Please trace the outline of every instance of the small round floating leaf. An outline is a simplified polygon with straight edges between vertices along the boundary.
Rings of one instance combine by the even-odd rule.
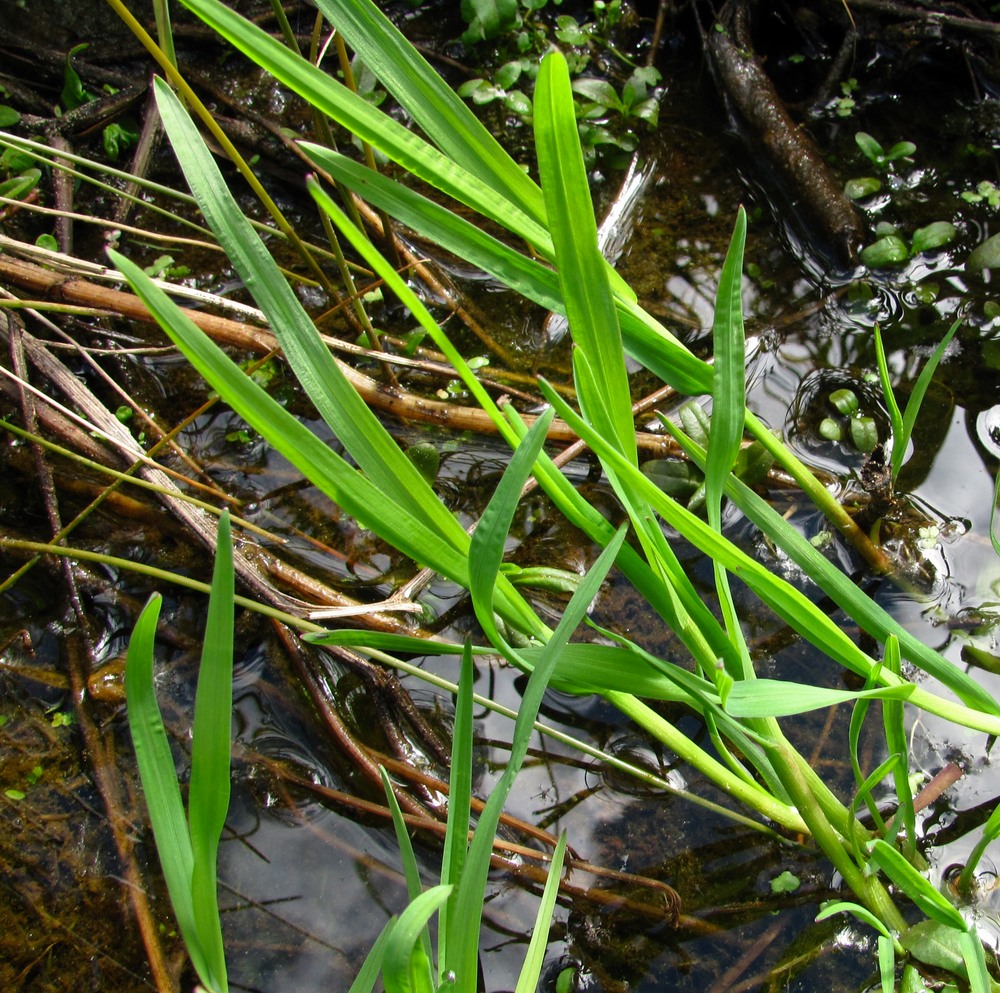
[[[892,146],[889,150],[884,153],[886,162],[891,162],[903,158],[912,156],[916,151],[916,145],[909,141],[901,141]]]
[[[832,392],[829,396],[829,401],[834,408],[843,415],[850,416],[856,413],[859,409],[859,402],[855,392],[847,388],[843,388]]]
[[[819,435],[823,438],[830,441],[841,441],[843,437],[843,432],[840,425],[835,419],[827,417],[822,420],[819,425],[818,430]]]
[[[857,417],[850,420],[850,427],[852,442],[859,451],[867,453],[873,451],[878,443],[878,433],[874,420],[869,417]]]
[[[878,268],[905,262],[909,256],[909,251],[904,241],[896,235],[888,235],[863,249],[860,256],[863,263],[871,268]]]
[[[957,234],[957,228],[949,222],[939,221],[930,224],[915,231],[912,240],[912,249],[914,254],[933,250],[954,240]]]
[[[436,478],[440,465],[440,455],[436,447],[430,443],[424,442],[413,445],[406,450],[406,454],[409,459],[429,483],[433,483]]]
[[[881,183],[876,177],[857,177],[847,180],[844,189],[845,194],[849,199],[854,200],[862,199],[871,195],[877,192],[881,189]]]
[[[967,264],[967,269],[974,270],[1000,268],[1000,233],[989,238],[981,244],[970,254]]]

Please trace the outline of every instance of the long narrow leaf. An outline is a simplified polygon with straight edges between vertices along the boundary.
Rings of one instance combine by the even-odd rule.
[[[264,437],[335,503],[405,554],[465,586],[467,581],[466,557],[410,513],[408,508],[392,501],[363,474],[354,469],[254,383],[136,266],[130,260],[111,252],[112,259],[161,326],[199,372],[255,431]]]
[[[421,937],[431,917],[449,897],[451,890],[450,886],[435,886],[416,897],[399,917],[387,940],[383,957],[383,977],[386,993],[434,993],[435,987],[431,973],[430,963],[423,948]]]
[[[890,754],[900,754],[903,760],[893,768],[893,779],[898,805],[897,812],[892,822],[892,839],[902,827],[904,838],[902,849],[906,856],[912,858],[916,850],[916,832],[914,799],[909,779],[909,743],[906,731],[904,707],[901,701],[886,699],[883,703],[883,724],[887,749]],[[901,663],[898,639],[890,635],[885,644],[884,665],[894,676],[901,677]]]
[[[456,921],[478,930],[491,852],[497,826],[509,791],[524,759],[542,698],[563,647],[584,616],[624,541],[625,532],[623,528],[603,551],[572,597],[560,622],[535,665],[527,684],[517,716],[508,764],[480,817],[469,852],[461,881],[448,941],[449,957],[447,968],[456,976],[456,990],[472,990],[475,985],[477,949],[469,942],[461,943],[458,938]],[[486,510],[474,535],[469,587],[477,617],[505,653],[524,668],[528,667],[500,635],[493,614],[494,588],[505,541],[518,501],[518,496],[543,440],[542,433],[531,434],[544,420],[539,419],[515,453]]]
[[[473,689],[474,667],[470,646],[467,642],[463,653],[456,707],[449,785],[449,797],[446,832],[442,860],[441,883],[456,886],[440,913],[438,949],[439,982],[443,982],[449,959],[449,941],[459,928],[452,928],[452,918],[456,911],[458,885],[461,879],[468,851],[471,807],[474,738],[473,719]],[[478,932],[465,938],[478,944]]]
[[[553,853],[545,886],[539,906],[528,949],[514,993],[534,993],[538,988],[555,902],[558,894],[561,873],[567,842],[567,835],[563,831]]]
[[[149,601],[136,622],[129,644],[126,661],[126,700],[129,725],[158,855],[177,923],[197,972],[201,976],[204,959],[201,953],[192,900],[191,883],[194,862],[189,831],[173,759],[156,699],[153,678],[153,648],[157,622],[162,601],[157,593]]]
[[[543,59],[536,82],[534,114],[536,146],[542,189],[570,331],[576,344],[587,354],[596,380],[592,388],[585,382],[578,382],[578,394],[586,417],[614,440],[619,450],[633,463],[636,459],[635,431],[620,329],[606,265],[598,247],[597,231],[580,144],[567,65],[561,53],[552,50]]]
[[[422,891],[422,883],[416,857],[405,821],[391,781],[384,767],[378,766],[391,815],[407,888],[408,898],[411,902],[419,897]],[[420,936],[425,958],[429,961],[432,952],[429,933],[425,927]]]
[[[212,584],[202,657],[197,686],[192,736],[191,776],[188,804],[188,818],[193,856],[192,895],[201,948],[212,977],[211,987],[222,993],[228,988],[218,903],[217,853],[229,806],[232,720],[233,642],[235,581],[229,515],[225,509],[219,519]]]
[[[737,682],[726,697],[726,708],[734,717],[774,717],[795,715],[863,698],[877,698],[886,701],[902,701],[908,699],[916,688],[914,684],[903,684],[857,691],[839,690],[788,681],[768,679],[758,679],[745,682]]]
[[[435,149],[415,133],[373,106],[315,66],[217,0],[181,0],[189,9],[237,48],[302,97],[313,107],[392,159],[409,172],[517,233],[545,254],[550,254],[549,238],[543,225],[500,192],[506,184],[486,181]]]
[[[990,734],[1000,734],[1000,703],[967,673],[952,664],[909,632],[873,600],[865,594],[763,499],[741,481],[731,476],[727,483],[727,493],[737,506],[822,589],[831,599],[870,633],[884,641],[890,634],[896,636],[906,657],[953,692],[971,711],[942,700],[932,706],[925,706],[923,690],[913,702],[966,726],[976,728]],[[704,465],[704,451],[675,429],[675,436],[696,463]]]
[[[467,542],[461,525],[434,494],[426,479],[390,436],[345,377],[266,248],[237,205],[198,132],[177,97],[161,79],[156,81],[157,105],[183,171],[204,216],[265,315],[297,377],[318,411],[369,478],[386,494],[397,502],[408,498],[412,513],[457,548],[463,549]]]
[[[370,0],[317,0],[317,6],[385,87],[410,114],[415,122],[446,155],[491,186],[495,186],[510,201],[539,223],[544,224],[544,210],[539,189],[453,90]]]

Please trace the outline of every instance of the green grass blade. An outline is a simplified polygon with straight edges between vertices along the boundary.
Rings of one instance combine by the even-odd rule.
[[[868,924],[883,936],[889,938],[891,934],[882,921],[866,908],[858,904],[847,901],[834,901],[825,904],[814,920],[820,922],[838,913],[849,913]]]
[[[726,700],[726,708],[732,716],[742,718],[790,716],[864,698],[876,698],[888,702],[900,702],[909,698],[917,687],[911,683],[856,691],[831,689],[813,685],[773,679],[757,679],[745,682],[737,682],[728,693]]]
[[[309,142],[299,142],[300,146],[316,165],[363,198],[431,241],[496,278],[509,288],[525,296],[546,309],[563,313],[564,308],[556,272],[506,245],[446,207],[399,183],[394,181],[339,153]]]
[[[456,707],[449,785],[449,799],[446,832],[442,860],[441,883],[454,885],[451,897],[441,909],[438,945],[439,982],[443,981],[445,964],[448,960],[448,940],[451,933],[450,919],[456,910],[457,892],[468,852],[471,808],[474,738],[473,717],[473,690],[474,668],[470,646],[467,642],[463,653]]]
[[[885,826],[884,822],[871,795],[871,790],[876,783],[868,784],[872,776],[864,777],[860,761],[860,743],[864,722],[870,707],[870,700],[862,699],[857,701],[852,711],[849,727],[849,744],[852,769],[858,790],[849,810],[849,816],[853,817],[860,802],[864,801],[878,833],[883,835]],[[865,688],[876,685],[879,670],[875,669],[866,681]],[[855,859],[861,864],[861,855],[858,851]],[[887,770],[875,782],[880,782]]]
[[[382,975],[386,993],[434,993],[435,989],[431,971],[431,964],[424,950],[421,937],[430,919],[449,897],[451,890],[450,886],[434,886],[412,900],[397,921],[387,941],[383,957]]]
[[[992,695],[965,672],[949,662],[914,636],[857,587],[855,583],[819,552],[791,525],[762,498],[738,479],[731,477],[727,483],[729,496],[750,520],[780,548],[842,609],[875,637],[884,640],[891,634],[896,636],[906,657],[923,670],[936,678],[977,714],[951,710],[941,716],[994,735],[1000,733],[1000,705]],[[697,464],[704,465],[704,451],[689,444],[682,434],[674,429],[674,435]],[[917,698],[912,703],[924,706]]]
[[[189,9],[241,51],[321,112],[416,176],[517,233],[545,255],[550,254],[550,243],[545,227],[500,192],[504,185],[483,180],[431,146],[421,137],[376,108],[256,26],[217,0],[181,0]]]
[[[409,498],[412,513],[458,548],[467,547],[462,527],[437,497],[421,473],[390,436],[345,377],[273,259],[237,205],[198,132],[180,102],[165,83],[156,80],[156,97],[161,116],[186,178],[207,222],[268,320],[296,376],[326,422],[369,478],[384,492],[397,500]]]
[[[984,946],[975,931],[970,930],[960,935],[959,943],[969,982],[972,993],[990,993],[998,988],[998,984],[992,980],[986,964]]]
[[[896,887],[919,907],[926,915],[939,923],[962,932],[969,930],[969,925],[955,907],[934,887],[932,883],[908,862],[905,857],[883,839],[876,839],[867,845],[872,861],[884,872]]]
[[[895,986],[895,947],[892,939],[880,934],[877,939],[878,959],[882,993],[893,993]]]
[[[902,757],[898,752],[890,756],[860,783],[853,799],[848,807],[848,820],[856,823],[856,815],[861,803],[865,803],[875,826],[875,831],[880,834],[884,832],[885,824],[872,798],[872,790],[900,763]],[[852,845],[856,863],[862,867],[864,859],[860,844],[860,840],[856,831],[850,831],[849,835]]]
[[[210,986],[221,993],[228,989],[227,976],[218,905],[217,861],[218,847],[228,811],[230,794],[234,608],[235,583],[229,515],[225,509],[219,519],[215,562],[201,665],[198,679],[192,737],[191,774],[188,803],[188,817],[193,858],[192,896],[200,946],[210,973]]]
[[[746,214],[741,206],[720,277],[717,292],[713,328],[714,356],[711,427],[705,466],[705,504],[709,525],[721,534],[722,501],[726,483],[740,450],[745,418],[745,340],[742,310],[742,272],[746,230]],[[726,572],[719,562],[713,561],[716,586],[725,623],[739,661],[739,670],[721,670],[716,678],[722,688],[725,674],[731,679],[751,679],[754,673]]]
[[[464,649],[460,644],[383,632],[365,630],[345,629],[336,631],[309,633],[303,635],[303,640],[314,644],[342,646],[360,646],[392,652],[401,652],[431,656],[460,656]],[[473,655],[496,655],[495,649],[487,646],[469,646]]]
[[[514,993],[534,993],[538,988],[554,908],[559,889],[559,885],[567,842],[567,836],[563,831],[553,853],[548,876],[536,917],[528,949]]]
[[[206,337],[140,269],[123,256],[111,253],[114,262],[163,328],[197,370],[247,423],[265,438],[322,491],[342,508],[406,555],[465,586],[468,574],[466,557],[410,513],[409,508],[390,500],[363,474],[354,469],[254,383],[219,348]]]
[[[520,496],[520,492],[543,445],[548,427],[554,415],[551,409],[537,419],[514,453],[510,462],[480,520],[471,540],[469,556],[469,590],[477,619],[493,645],[506,648],[506,640],[497,627],[494,611],[495,596],[504,550],[504,543]],[[507,655],[511,661],[518,661],[516,656]]]
[[[384,767],[378,766],[391,815],[404,873],[409,901],[415,900],[423,890],[419,868],[408,830],[391,781]],[[432,951],[429,932],[425,929],[421,932],[420,939],[425,957],[429,962]]]
[[[571,598],[560,622],[537,662],[528,680],[518,712],[507,767],[493,790],[480,817],[470,848],[460,885],[449,941],[449,959],[445,967],[456,974],[456,990],[475,990],[478,937],[491,851],[497,827],[508,793],[523,762],[543,696],[561,651],[584,617],[625,540],[625,529],[621,529],[600,555]],[[498,561],[496,546],[502,551],[511,518],[496,511],[489,520],[485,515],[475,534],[478,539],[485,526],[488,531],[478,547],[481,555],[489,555],[492,561]],[[510,492],[518,493],[531,463],[527,447],[522,461],[511,463],[491,501],[513,513],[517,501],[510,501]],[[475,595],[486,601],[477,604],[477,616],[487,616],[492,623],[491,594],[480,575]]]
[[[721,525],[721,504],[726,481],[733,467],[742,442],[745,414],[745,379],[746,373],[745,342],[742,309],[742,267],[747,224],[745,212],[741,206],[720,277],[716,300],[713,333],[714,353],[713,396],[710,438],[705,466],[706,506],[709,522],[718,530]]]
[[[895,398],[879,324],[875,323],[874,332],[878,372],[884,399],[889,415],[893,441],[890,461],[891,477],[895,481],[905,455],[908,439],[904,428],[903,415]]]
[[[901,447],[905,450],[908,443],[925,396],[938,366],[948,346],[962,324],[962,319],[958,318],[951,326],[933,352],[931,356],[925,364],[918,377],[907,403],[903,416],[903,443]]]
[[[151,598],[137,620],[129,644],[126,661],[126,700],[129,725],[157,851],[176,920],[198,975],[204,977],[201,966],[205,963],[201,953],[192,900],[191,884],[194,862],[189,831],[173,759],[156,699],[153,678],[153,648],[161,599],[158,593]]]
[[[391,816],[401,857],[409,900],[415,899],[423,890],[419,868],[406,824],[391,781],[384,767],[378,766]]]
[[[906,729],[903,702],[893,699],[883,700],[883,724],[888,754],[900,754],[904,759],[893,768],[893,779],[898,805],[898,810],[892,821],[891,831],[894,838],[902,828],[904,838],[902,849],[907,858],[912,858],[916,850],[916,830],[914,800],[909,778],[909,743]],[[890,634],[885,643],[884,664],[887,670],[901,679],[901,663],[898,639]]]
[[[546,223],[540,190],[462,100],[370,0],[317,0],[316,6],[343,35],[348,43],[436,146],[464,168],[501,192],[504,197],[542,225]]]
[[[987,849],[1000,835],[1000,803],[994,809],[983,829],[982,835],[968,857],[957,882],[957,887],[960,893],[967,894],[972,893],[975,871],[982,857]]]
[[[587,418],[616,442],[616,447],[632,462],[636,461],[635,431],[620,329],[606,263],[598,248],[596,223],[591,205],[589,186],[580,146],[568,69],[563,55],[553,50],[543,58],[536,83],[534,109],[536,149],[543,194],[570,331],[577,346],[588,356],[595,383],[578,383],[579,400]]]
[[[385,950],[389,942],[398,918],[394,916],[387,921],[365,959],[362,966],[350,987],[347,993],[372,993],[383,965]]]

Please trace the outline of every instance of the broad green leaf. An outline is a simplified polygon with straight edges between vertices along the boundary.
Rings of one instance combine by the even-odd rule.
[[[962,976],[967,976],[962,950],[962,936],[964,932],[934,920],[925,919],[918,922],[902,933],[899,938],[901,946],[920,962]]]
[[[876,698],[886,700],[907,700],[917,687],[910,683],[857,691],[830,689],[813,685],[769,679],[755,679],[743,682],[737,681],[727,695],[726,708],[734,717],[747,718],[751,717],[788,716],[802,713],[864,698]]]
[[[606,80],[594,78],[578,78],[572,81],[572,91],[577,94],[603,107],[620,111],[624,109],[622,101],[612,85]]]
[[[916,254],[934,250],[954,240],[958,233],[954,223],[939,221],[917,229],[912,235],[912,252]]]
[[[855,139],[858,146],[866,157],[874,163],[879,165],[883,164],[885,156],[881,144],[868,133],[859,131],[855,135]]]
[[[575,117],[568,69],[563,55],[553,50],[543,58],[536,83],[534,106],[535,138],[541,184],[569,326],[574,342],[588,357],[595,381],[591,390],[585,383],[578,383],[578,396],[586,417],[616,442],[616,446],[633,464],[636,460],[635,429],[619,324],[605,261],[598,248],[597,231]]]
[[[462,15],[469,27],[463,35],[463,40],[467,43],[474,43],[481,40],[489,40],[504,32],[512,29],[516,23],[517,13],[517,0],[461,0]]]
[[[892,234],[883,237],[861,250],[860,257],[861,261],[870,268],[879,268],[892,265],[903,264],[910,256],[910,251],[906,244],[898,235]]]

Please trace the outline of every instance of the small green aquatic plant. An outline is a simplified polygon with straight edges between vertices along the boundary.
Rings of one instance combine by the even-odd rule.
[[[228,511],[219,520],[217,548],[192,729],[191,770],[186,814],[173,758],[156,698],[153,674],[154,641],[161,600],[155,595],[139,616],[130,640],[126,665],[126,697],[129,726],[159,859],[179,930],[202,985],[210,993],[228,993],[228,981],[217,894],[217,853],[229,805],[232,704],[234,575]]]
[[[183,0],[209,25],[332,118],[419,178],[533,246],[530,255],[486,234],[465,217],[316,143],[300,144],[316,167],[428,238],[569,322],[578,411],[543,380],[539,385],[550,406],[593,450],[628,520],[630,541],[560,472],[540,447],[543,420],[530,429],[509,405],[497,405],[414,291],[313,177],[308,191],[344,240],[410,312],[514,452],[508,497],[491,505],[472,538],[347,381],[277,266],[233,198],[182,103],[161,80],[155,88],[163,123],[204,217],[270,323],[298,380],[354,463],[341,457],[275,401],[197,329],[139,267],[116,253],[111,258],[185,356],[242,418],[342,509],[404,554],[468,590],[488,647],[519,668],[565,692],[602,696],[733,799],[784,831],[812,835],[861,908],[891,937],[893,955],[928,962],[930,942],[906,925],[888,884],[933,918],[923,875],[909,863],[915,857],[904,716],[905,703],[984,734],[1000,734],[1000,704],[982,687],[899,625],[733,472],[746,431],[882,569],[889,565],[818,482],[746,406],[741,280],[746,218],[741,210],[720,278],[713,331],[714,365],[697,358],[638,304],[635,295],[600,255],[582,155],[568,67],[557,51],[546,56],[538,75],[533,113],[540,185],[535,184],[379,12],[365,0],[317,0],[321,9],[410,115],[426,139],[350,91],[216,0]],[[615,632],[600,630],[601,641],[567,641],[582,616],[577,595],[553,632],[499,567],[509,515],[529,470],[558,510],[611,560],[689,651],[690,665],[662,658]],[[665,493],[639,468],[625,354],[689,396],[711,398],[710,430],[696,438],[664,417],[663,422],[704,476],[704,519]],[[856,800],[842,803],[787,738],[778,719],[821,707],[853,702],[860,723],[871,699],[883,700],[887,762],[865,777],[858,762]],[[758,676],[729,583],[732,575],[828,660],[861,678],[861,690],[830,689]],[[883,648],[881,660],[862,649],[811,598],[731,542],[721,528],[724,500],[736,508]],[[430,915],[453,899],[455,890],[439,889],[418,895],[388,967],[402,982],[434,983],[429,953],[418,937]],[[719,609],[717,617],[681,565],[666,529],[675,531],[712,560]],[[952,916],[944,926],[963,935],[958,963],[975,993],[991,989],[975,933]],[[892,776],[899,813],[890,824],[863,825],[856,814],[885,776]],[[709,749],[693,741],[646,701],[680,703],[698,715],[709,731]],[[411,642],[365,632],[335,632],[323,640],[381,652],[415,650]],[[438,966],[461,977],[455,989],[474,991],[472,938],[462,952],[439,948]],[[901,677],[900,658],[934,677],[950,697]],[[457,646],[424,643],[423,650],[456,652]],[[590,596],[601,578],[592,572],[584,582]]]

